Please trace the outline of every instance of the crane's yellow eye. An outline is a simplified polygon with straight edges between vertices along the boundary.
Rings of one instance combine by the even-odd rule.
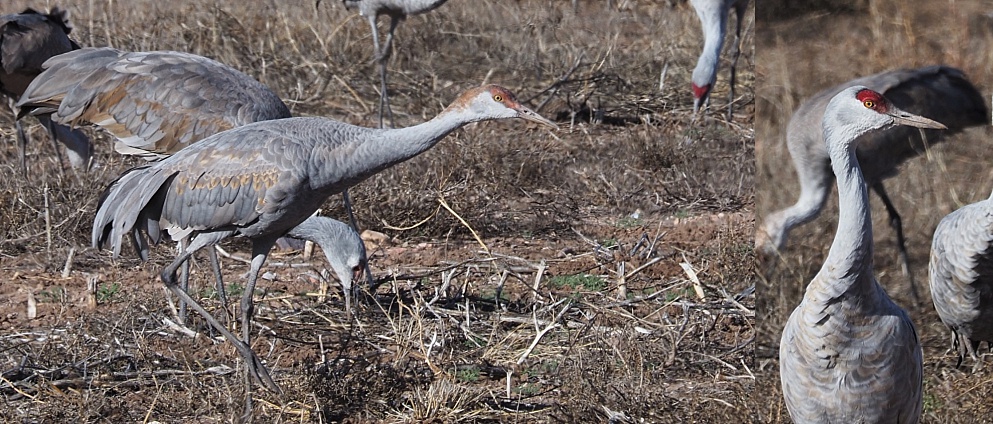
[[[875,103],[871,100],[865,100],[863,103],[863,105],[867,108],[871,109],[875,107]]]
[[[503,102],[504,99],[502,95],[498,94],[497,94],[493,96],[493,99],[497,102]]]

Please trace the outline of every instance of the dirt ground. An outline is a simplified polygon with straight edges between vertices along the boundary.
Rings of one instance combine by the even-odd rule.
[[[767,20],[758,33],[757,72],[759,76],[756,125],[757,139],[757,223],[769,212],[793,204],[800,190],[786,146],[785,129],[791,113],[804,99],[822,89],[850,79],[893,68],[945,64],[962,69],[988,100],[993,78],[990,44],[993,40],[993,24],[988,16],[989,2],[971,1],[910,2],[876,1],[839,11],[828,8]],[[886,189],[902,217],[911,264],[911,273],[923,302],[914,306],[909,294],[908,278],[902,273],[894,235],[879,197],[870,194],[875,246],[874,267],[877,278],[899,305],[908,310],[920,336],[924,351],[924,423],[967,423],[990,422],[992,369],[988,360],[974,373],[970,364],[956,370],[954,357],[948,350],[951,338],[933,308],[927,284],[927,269],[932,234],[940,219],[958,207],[987,198],[993,185],[989,127],[970,129],[933,147],[927,155],[910,160],[901,167],[900,174],[886,181]],[[760,417],[762,422],[789,422],[779,389],[778,348],[783,323],[802,297],[804,288],[820,268],[833,238],[838,216],[837,194],[832,194],[823,213],[811,223],[794,229],[781,257],[763,260],[759,288],[759,341],[756,352]]]
[[[690,74],[702,44],[697,16],[686,2],[623,1],[597,2],[479,0],[452,1],[432,13],[408,18],[397,30],[396,50],[390,60],[390,92],[398,127],[432,118],[461,91],[485,81],[506,85],[523,101],[562,126],[554,132],[516,121],[473,124],[454,133],[423,155],[379,174],[350,190],[360,226],[386,235],[366,241],[377,290],[365,290],[352,317],[344,311],[340,288],[322,277],[326,264],[321,253],[308,260],[298,251],[273,252],[257,290],[252,345],[284,393],[254,390],[253,415],[257,422],[764,422],[768,404],[754,400],[755,283],[753,244],[755,153],[753,128],[755,103],[754,11],[747,14],[734,120],[721,118],[727,102],[727,61],[723,58],[711,112],[691,123]],[[119,260],[89,246],[90,227],[100,191],[122,171],[140,162],[112,153],[110,137],[98,129],[85,129],[96,141],[98,169],[84,173],[61,167],[41,127],[29,120],[28,174],[19,171],[11,114],[2,113],[0,127],[0,417],[9,422],[238,422],[244,406],[243,364],[232,346],[212,334],[197,315],[182,329],[156,275],[173,258],[173,245],[157,246],[146,264],[127,251]],[[134,50],[181,50],[209,56],[253,75],[281,95],[296,115],[321,115],[361,125],[374,126],[378,84],[367,23],[338,3],[227,2],[67,2],[80,44]],[[235,239],[221,244],[235,258],[221,258],[228,293],[237,297],[243,290],[248,244]],[[194,262],[192,294],[217,316],[235,316],[237,306],[222,310],[204,257]],[[2,14],[47,5],[15,0],[2,4]],[[322,213],[343,220],[339,198],[331,198]]]

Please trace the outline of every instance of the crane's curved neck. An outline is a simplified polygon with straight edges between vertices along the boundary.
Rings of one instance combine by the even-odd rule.
[[[867,187],[856,157],[854,138],[858,135],[825,130],[825,139],[838,186],[839,198],[839,220],[836,234],[828,255],[818,275],[810,285],[822,284],[818,289],[837,295],[854,290],[865,295],[875,292],[874,278],[872,274],[872,228]]]
[[[362,128],[360,134],[343,143],[320,145],[315,148],[310,162],[314,166],[311,183],[316,188],[329,194],[341,191],[361,181],[378,172],[419,155],[435,145],[451,132],[468,123],[489,119],[466,108],[450,107],[428,122],[407,128],[374,130]]]
[[[692,75],[692,82],[699,86],[715,83],[718,66],[718,60],[724,41],[728,16],[727,10],[720,4],[711,1],[711,6],[706,8],[698,8],[697,12],[701,22],[704,36],[704,47]]]

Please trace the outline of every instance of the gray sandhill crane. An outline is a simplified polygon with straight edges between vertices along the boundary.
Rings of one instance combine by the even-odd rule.
[[[912,276],[905,246],[900,216],[887,195],[882,181],[897,174],[899,164],[924,152],[927,147],[943,140],[942,133],[954,133],[969,127],[986,124],[989,116],[988,109],[981,95],[960,70],[944,66],[932,66],[922,68],[892,70],[861,78],[826,89],[810,97],[794,113],[787,127],[787,144],[801,187],[801,193],[795,204],[767,215],[756,232],[756,247],[761,253],[772,254],[784,248],[790,229],[815,219],[823,208],[829,194],[834,176],[831,172],[829,155],[819,125],[829,100],[840,91],[852,85],[864,85],[883,94],[901,109],[937,120],[948,127],[947,131],[925,130],[923,139],[918,128],[898,127],[865,135],[857,145],[857,156],[866,182],[883,202],[888,212],[890,225],[896,233],[899,252],[905,275]],[[909,282],[914,302],[919,303],[916,285],[910,277]]]
[[[962,207],[943,218],[935,230],[932,243],[929,268],[930,288],[934,305],[941,320],[952,331],[952,348],[957,351],[958,359],[956,366],[960,366],[966,354],[978,361],[976,353],[980,342],[993,343],[993,194],[988,199]]]
[[[224,64],[195,54],[171,51],[126,52],[111,48],[85,48],[57,56],[44,63],[45,70],[35,78],[25,90],[18,104],[23,113],[50,115],[55,122],[73,126],[86,122],[100,126],[116,136],[115,149],[121,154],[138,156],[148,160],[160,160],[173,154],[182,148],[224,130],[258,121],[287,118],[291,116],[291,112],[277,94],[250,76]],[[220,269],[213,249],[207,249],[210,259],[222,304],[226,304]],[[325,252],[334,251],[341,247],[328,244],[331,239],[318,235],[305,238],[318,243]],[[188,262],[182,272],[182,288],[188,287]],[[186,318],[185,302],[180,303],[180,319]],[[351,219],[351,206],[346,204]]]
[[[872,233],[867,187],[856,158],[856,145],[865,139],[860,135],[898,125],[906,125],[919,128],[945,128],[940,123],[899,110],[880,94],[863,86],[843,89],[831,99],[824,112],[822,128],[839,190],[839,221],[835,238],[823,266],[808,286],[803,299],[786,322],[780,346],[780,372],[785,402],[790,415],[795,423],[917,423],[922,409],[922,350],[913,324],[906,312],[893,302],[875,279],[872,268]]]
[[[253,123],[217,134],[190,146],[163,160],[128,171],[111,184],[102,196],[94,221],[92,239],[94,247],[109,244],[116,258],[126,235],[140,251],[148,250],[148,242],[157,243],[167,233],[174,241],[192,236],[191,245],[160,273],[165,286],[200,314],[235,346],[247,363],[246,372],[274,391],[279,390],[249,345],[254,289],[259,271],[275,241],[308,218],[328,197],[377,173],[426,151],[455,129],[472,122],[516,117],[557,128],[555,124],[520,104],[509,90],[493,85],[488,85],[467,90],[441,113],[428,122],[402,129],[374,129],[359,127],[324,118],[291,118]],[[251,266],[241,303],[242,339],[237,338],[176,284],[176,271],[193,252],[233,236],[249,238],[252,243]]]
[[[387,61],[391,53],[392,45],[395,29],[407,16],[429,12],[443,5],[448,0],[342,0],[346,9],[350,10],[357,9],[361,16],[365,17],[370,24],[374,46],[374,59],[379,65],[381,88],[378,119],[379,127],[383,129],[383,120],[384,110],[389,116],[391,126],[395,126],[389,104],[387,82]],[[376,23],[380,15],[387,15],[390,19],[390,24],[385,42],[381,48]]]
[[[111,48],[84,48],[54,57],[44,63],[45,70],[27,87],[17,104],[24,114],[49,114],[56,123],[77,126],[85,122],[100,126],[116,137],[115,150],[122,154],[139,156],[147,160],[162,159],[195,142],[224,130],[258,121],[291,117],[290,111],[277,94],[253,78],[224,64],[198,55],[174,51],[126,52]]]
[[[0,15],[0,92],[6,96],[15,115],[19,114],[14,103],[22,94],[35,77],[42,72],[42,64],[50,57],[80,48],[68,35],[72,29],[67,12],[55,6],[47,15],[29,8],[18,14]],[[66,146],[70,163],[77,168],[87,167],[91,153],[89,140],[82,132],[52,123],[48,115],[43,114],[37,117],[47,131],[59,161],[61,173],[61,152],[55,141],[60,142]],[[26,172],[26,148],[27,138],[21,123],[18,119],[15,123],[20,153],[20,163],[22,171]]]
[[[710,94],[716,79],[719,63],[719,57],[723,46],[729,13],[733,9],[736,16],[736,24],[735,37],[731,47],[730,91],[727,114],[727,119],[731,120],[734,97],[734,88],[736,77],[736,66],[740,53],[740,39],[742,22],[749,0],[690,0],[700,19],[704,37],[704,47],[692,75],[691,83],[694,99],[694,116],[702,106],[709,103]]]

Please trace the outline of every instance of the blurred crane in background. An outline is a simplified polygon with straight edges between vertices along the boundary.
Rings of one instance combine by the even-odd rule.
[[[374,47],[374,59],[379,65],[381,87],[378,121],[379,127],[383,129],[383,120],[384,110],[389,116],[391,127],[395,125],[389,103],[387,81],[387,61],[391,53],[395,29],[407,16],[429,12],[443,5],[448,0],[342,0],[346,9],[359,11],[360,15],[366,18],[370,25]],[[380,15],[387,15],[390,19],[390,24],[385,42],[381,47],[376,23]]]
[[[749,0],[691,0],[690,2],[696,11],[701,22],[704,38],[704,46],[692,75],[691,83],[694,99],[694,116],[701,107],[709,104],[710,94],[716,81],[717,72],[719,67],[719,58],[725,38],[729,12],[733,9],[736,16],[736,24],[735,37],[731,49],[730,90],[727,114],[727,119],[731,120],[734,98],[734,91],[737,61],[740,55],[740,41],[742,22]]]
[[[18,14],[0,15],[0,92],[6,96],[15,116],[19,113],[14,105],[28,86],[42,71],[42,64],[52,57],[81,47],[68,37],[72,30],[67,11],[56,7],[46,15],[29,8]],[[62,153],[55,141],[65,144],[71,166],[78,168],[88,167],[92,150],[88,138],[80,131],[70,129],[62,125],[54,124],[46,113],[36,116],[47,131],[59,161],[58,169],[62,171]],[[26,173],[26,152],[27,136],[19,119],[15,123],[20,153],[20,164],[22,171]]]

